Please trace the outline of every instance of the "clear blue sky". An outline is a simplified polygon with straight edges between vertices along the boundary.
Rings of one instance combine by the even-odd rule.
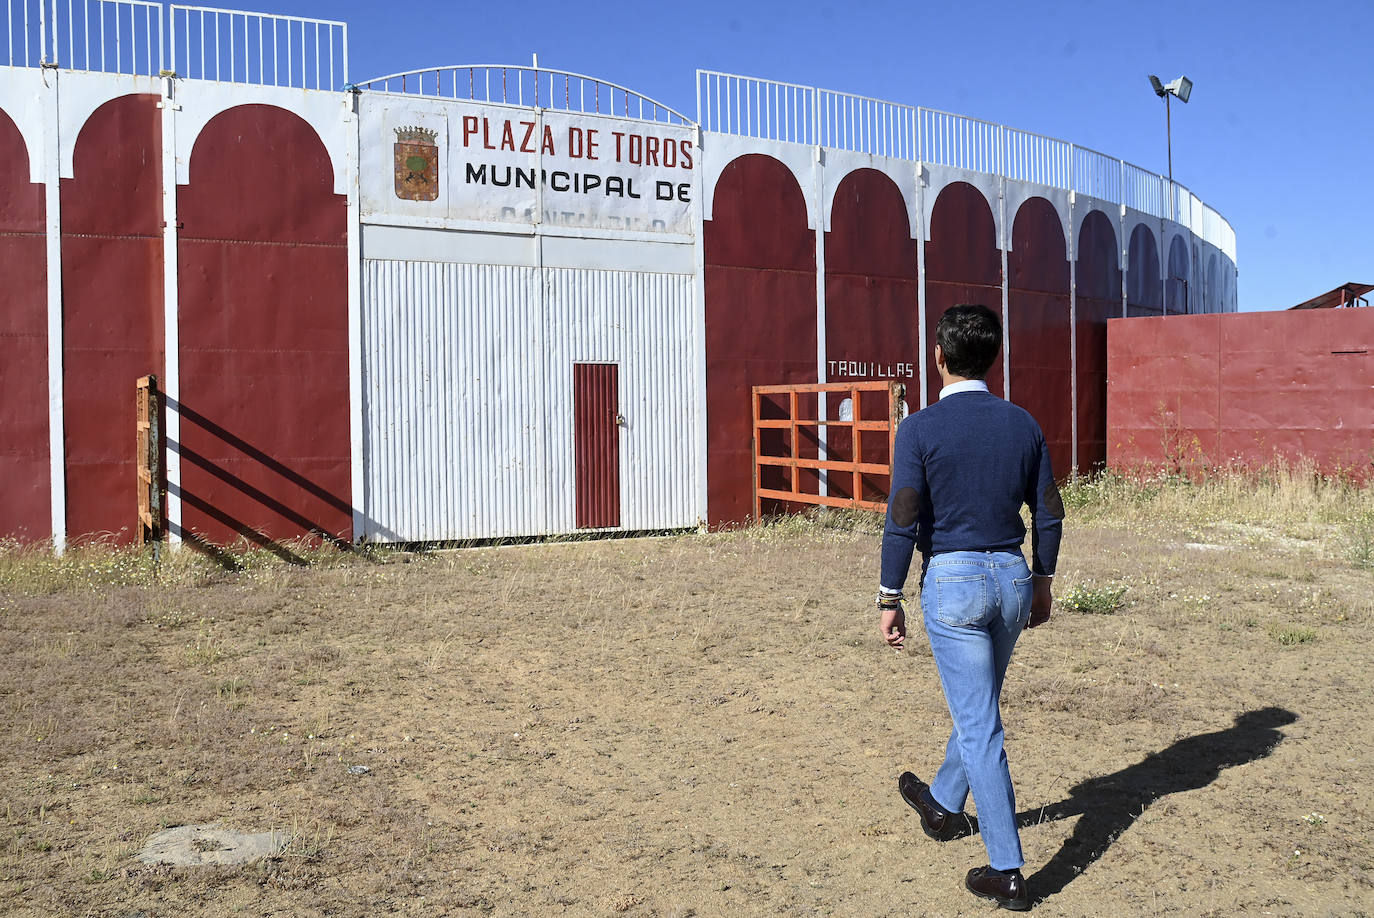
[[[951,0],[947,2],[822,2],[572,3],[543,0],[409,4],[280,0],[255,7],[270,12],[347,20],[350,33],[350,77],[356,80],[417,68],[466,63],[528,63],[537,51],[541,65],[619,82],[694,117],[697,67],[813,85],[974,116],[1072,141],[1161,173],[1166,171],[1164,103],[1150,91],[1148,73],[1167,81],[1184,73],[1196,83],[1190,103],[1173,109],[1173,176],[1226,217],[1237,233],[1240,309],[1256,310],[1288,307],[1346,281],[1374,283],[1374,63],[1367,44],[1374,31],[1374,0],[1224,0],[1196,3],[1125,3],[1100,0]]]

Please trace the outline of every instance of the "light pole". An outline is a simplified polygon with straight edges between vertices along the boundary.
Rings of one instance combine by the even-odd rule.
[[[1174,205],[1174,191],[1172,177],[1171,131],[1170,96],[1176,96],[1184,103],[1188,102],[1193,84],[1186,76],[1181,76],[1167,84],[1162,84],[1158,77],[1151,73],[1149,80],[1156,95],[1162,97],[1166,103],[1166,139],[1168,155],[1168,171],[1171,219],[1173,219]]]

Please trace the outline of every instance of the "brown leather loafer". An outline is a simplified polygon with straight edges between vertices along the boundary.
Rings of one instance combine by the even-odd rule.
[[[1031,904],[1027,883],[1019,869],[1006,872],[995,870],[988,865],[970,870],[967,875],[965,885],[969,891],[982,898],[993,900],[1002,908],[1019,911],[1028,910]]]
[[[919,814],[923,831],[929,837],[937,841],[944,842],[968,836],[971,832],[969,821],[964,813],[951,813],[940,806],[930,793],[928,785],[921,781],[912,772],[904,772],[899,777],[899,790],[904,800]]]

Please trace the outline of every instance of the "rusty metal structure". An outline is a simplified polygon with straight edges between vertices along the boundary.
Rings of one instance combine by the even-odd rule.
[[[1347,282],[1332,290],[1290,308],[1296,310],[1354,307],[1368,307],[1367,294],[1374,290],[1374,285]]]

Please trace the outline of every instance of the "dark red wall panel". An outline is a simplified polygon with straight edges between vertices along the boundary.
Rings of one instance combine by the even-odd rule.
[[[1183,237],[1175,236],[1170,243],[1164,292],[1166,314],[1185,314],[1189,312],[1190,284],[1190,257],[1188,253],[1188,246]]]
[[[805,200],[792,172],[779,161],[761,154],[748,154],[727,165],[714,190],[713,217],[704,227],[708,449],[708,519],[713,525],[741,521],[752,515],[751,386],[758,385],[816,382],[816,272],[814,232],[808,228]]]
[[[323,144],[310,126],[292,113],[271,106],[246,104],[218,114],[197,138],[190,163],[190,183],[179,190],[178,207],[182,225],[179,254],[180,388],[183,526],[189,536],[224,544],[241,539],[261,543],[302,536],[351,539],[352,527],[348,382],[346,198],[333,192],[333,168]]]
[[[1106,443],[1107,319],[1122,316],[1121,279],[1116,231],[1110,219],[1103,212],[1094,210],[1087,215],[1079,231],[1076,273],[1076,320],[1075,324],[1078,431],[1077,466],[1085,472],[1104,467],[1106,459]]]
[[[73,151],[73,178],[61,180],[63,323],[63,366],[67,528],[70,539],[109,534],[121,543],[132,539],[137,513],[134,394],[138,377],[163,373],[163,266],[160,114],[156,95],[130,95],[111,100],[98,108],[82,126]]]
[[[45,539],[51,535],[51,505],[48,407],[46,254],[44,186],[29,182],[30,157],[22,135],[7,114],[0,110],[0,262],[6,269],[0,288],[0,389],[4,394],[0,406],[0,538],[12,537],[27,541]]]
[[[1146,224],[1138,224],[1131,233],[1128,247],[1127,296],[1127,316],[1159,315],[1163,313],[1163,287],[1159,257],[1159,250],[1154,231]]]
[[[1336,309],[1131,319],[1109,325],[1111,465],[1120,468],[1188,472],[1220,465],[1265,466],[1280,458],[1290,462],[1310,460],[1326,472],[1344,472],[1367,481],[1374,469],[1374,309]]]
[[[1215,316],[1115,319],[1108,323],[1109,356],[1108,451],[1110,466],[1120,469],[1167,467],[1173,473],[1181,461],[1215,454],[1219,416],[1217,396],[1219,388],[1219,317]]]
[[[934,360],[935,330],[939,319],[949,307],[963,303],[982,304],[1000,315],[1002,299],[1001,254],[997,246],[996,226],[992,212],[983,194],[968,183],[952,183],[941,190],[932,211],[929,239],[925,248],[927,344],[927,389],[929,402],[937,401],[942,385]],[[1001,394],[1003,386],[1002,361],[1000,356],[987,376],[988,387],[996,394]]]
[[[1042,198],[1030,198],[1017,209],[1012,228],[1012,247],[1008,255],[1008,319],[1005,331],[1009,339],[1011,400],[1029,411],[1038,421],[1046,438],[1055,474],[1062,478],[1072,470],[1072,391],[1069,277],[1067,246],[1062,223],[1052,203]]]
[[[844,177],[836,191],[825,245],[827,382],[893,379],[911,387],[910,402],[919,408],[920,325],[917,245],[912,236],[907,206],[898,186],[887,176],[873,169],[859,169]],[[831,458],[848,461],[854,455],[851,431],[834,428],[828,433],[827,448]],[[884,435],[865,435],[861,444],[863,461],[887,462],[889,443]],[[886,500],[886,477],[865,481],[865,499]],[[831,475],[830,494],[852,497],[852,477]],[[870,395],[871,405],[861,402],[864,415],[886,418],[886,409],[879,395]],[[830,397],[828,415],[836,418],[842,397]]]

